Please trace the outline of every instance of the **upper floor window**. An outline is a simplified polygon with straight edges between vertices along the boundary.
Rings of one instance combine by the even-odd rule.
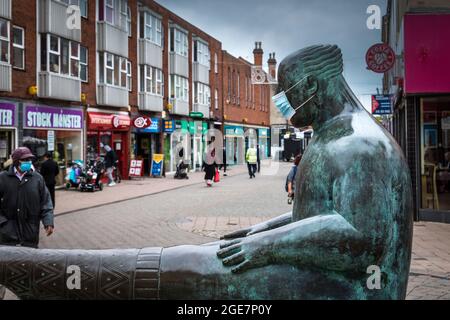
[[[10,26],[9,21],[0,18],[0,62],[6,63],[10,63]]]
[[[144,92],[160,96],[163,96],[163,73],[161,69],[155,68],[148,65],[142,65],[138,68],[140,68],[140,92]]]
[[[80,77],[83,82],[88,82],[88,50],[86,47],[80,46]]]
[[[209,105],[210,103],[210,90],[209,86],[206,85],[198,82],[196,82],[194,86],[194,103],[197,103],[203,105]]]
[[[127,6],[127,28],[128,36],[131,37],[132,37],[132,31],[131,14],[131,10],[129,6]]]
[[[140,19],[140,37],[147,39],[156,44],[162,47],[162,24],[161,19],[155,16],[148,12],[142,12]]]
[[[52,35],[48,34],[41,36],[41,51],[43,56],[41,60],[41,71],[45,71],[70,76],[74,78],[80,78],[80,44],[76,42],[72,41]]]
[[[216,52],[214,55],[214,68],[216,75],[218,72],[218,56]]]
[[[210,56],[209,49],[208,45],[200,41],[196,40],[195,42],[194,40],[194,62],[197,62],[205,66],[209,67],[210,65]]]
[[[68,5],[74,5],[79,7],[81,16],[85,18],[89,17],[88,16],[88,0],[59,0],[59,1]]]
[[[126,58],[121,57],[107,52],[100,52],[99,55],[99,67],[100,83],[106,84],[118,87],[126,88],[130,91],[131,81],[130,83],[131,75],[131,65]]]
[[[237,88],[237,105],[240,105],[240,74],[238,71],[237,76],[237,84],[236,82]]]
[[[182,56],[187,57],[188,55],[188,34],[176,28],[171,28],[171,51],[176,53]]]
[[[113,24],[115,23],[115,13],[114,0],[104,0],[105,2],[105,21],[110,23]]]
[[[215,89],[215,109],[218,110],[219,108],[219,96],[218,91],[219,90]]]
[[[13,26],[13,53],[12,57],[13,59],[12,64],[14,68],[25,70],[25,32],[23,28],[15,26]]]
[[[171,75],[171,98],[175,98],[175,99],[187,102],[189,101],[189,83],[188,79],[177,75]]]

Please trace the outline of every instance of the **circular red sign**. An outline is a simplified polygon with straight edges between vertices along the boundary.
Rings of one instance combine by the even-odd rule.
[[[376,44],[369,48],[366,55],[366,62],[369,69],[377,73],[384,73],[391,69],[394,66],[396,57],[395,53],[389,45],[382,43],[378,43],[380,44]]]
[[[133,122],[134,127],[140,129],[144,129],[150,127],[152,124],[151,118],[146,117],[142,116],[135,118]]]

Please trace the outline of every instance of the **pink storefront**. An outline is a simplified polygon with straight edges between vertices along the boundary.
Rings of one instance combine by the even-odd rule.
[[[444,222],[450,222],[450,14],[409,14],[404,16],[404,79],[400,79],[400,83],[403,88],[403,101],[405,112],[404,119],[400,119],[398,127],[403,128],[405,151],[413,176],[413,183],[416,191],[416,218],[420,220],[428,220]]]

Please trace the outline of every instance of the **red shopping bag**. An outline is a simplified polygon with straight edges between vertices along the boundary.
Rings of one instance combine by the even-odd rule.
[[[216,183],[220,182],[220,174],[218,170],[216,169],[214,180],[215,184]]]

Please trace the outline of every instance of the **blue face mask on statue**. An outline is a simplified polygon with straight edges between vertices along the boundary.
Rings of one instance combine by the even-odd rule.
[[[21,172],[26,172],[30,171],[32,167],[32,162],[30,161],[26,161],[28,162],[23,162],[20,164],[20,168]]]
[[[316,95],[318,91],[318,84],[315,92],[312,96],[299,106],[295,108],[293,108],[287,97],[287,93],[306,79],[309,77],[305,75],[305,77],[291,87],[287,90],[283,91],[272,97],[272,99],[275,105],[281,113],[283,117],[289,120],[294,116],[297,111],[313,99]]]

